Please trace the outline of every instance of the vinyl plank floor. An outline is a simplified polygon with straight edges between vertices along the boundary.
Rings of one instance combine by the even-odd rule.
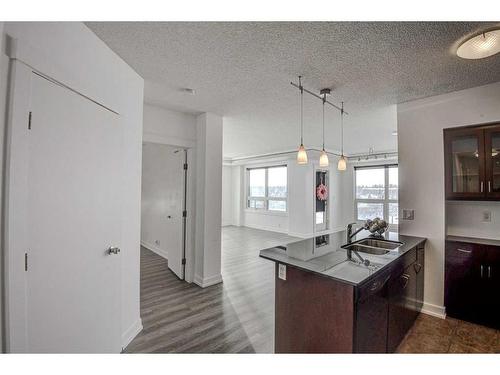
[[[274,348],[274,264],[257,256],[261,249],[284,244],[296,239],[285,234],[242,227],[222,227],[222,271],[223,283],[206,288],[180,281],[168,268],[167,260],[144,248],[141,248],[141,313],[144,329],[126,348],[125,353],[272,353]]]

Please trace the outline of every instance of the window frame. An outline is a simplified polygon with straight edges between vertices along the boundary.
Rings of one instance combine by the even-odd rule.
[[[245,181],[246,179],[245,188],[246,197],[245,202],[245,210],[253,212],[282,215],[288,214],[288,188],[289,184],[288,177],[288,164],[274,164],[272,165],[267,165],[251,167],[246,167],[245,170]],[[269,176],[269,169],[278,168],[282,167],[286,168],[286,197],[269,197],[269,188],[268,184]],[[265,197],[254,197],[250,195],[250,170],[256,170],[259,169],[265,169]],[[269,210],[269,201],[284,201],[286,205],[286,209],[284,211],[276,210]],[[264,201],[264,208],[256,208],[250,207],[250,200],[259,201]]]
[[[398,199],[389,199],[389,172],[390,168],[398,168],[399,173],[399,167],[397,163],[393,163],[389,164],[370,165],[364,166],[354,166],[354,217],[356,222],[361,223],[365,221],[358,218],[358,203],[378,203],[383,205],[383,217],[388,223],[390,228],[396,228],[399,223],[399,190],[398,193]],[[381,169],[384,168],[384,199],[377,199],[357,198],[357,176],[356,171],[366,169]],[[394,203],[398,204],[398,223],[389,223],[389,204]],[[399,180],[398,182],[398,191],[399,189]]]

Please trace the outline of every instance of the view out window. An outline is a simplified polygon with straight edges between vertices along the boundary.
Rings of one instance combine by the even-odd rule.
[[[362,221],[379,217],[385,220],[390,224],[398,224],[398,165],[384,165],[386,166],[360,167],[355,167],[355,216],[358,221]]]
[[[259,210],[263,210],[283,212],[287,211],[287,166],[274,166],[270,167],[247,169],[247,178],[248,184],[247,195],[247,208]]]

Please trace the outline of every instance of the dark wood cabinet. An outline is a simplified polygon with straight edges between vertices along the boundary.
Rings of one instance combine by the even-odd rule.
[[[500,124],[490,124],[488,125],[474,126],[459,128],[445,129],[444,134],[446,199],[451,200],[500,200]]]
[[[447,315],[460,319],[490,326],[500,329],[500,304],[498,295],[500,288],[500,278],[498,274],[500,270],[500,247],[465,242],[451,241],[446,241],[445,258],[445,303]]]
[[[381,353],[394,352],[413,324],[420,311],[423,302],[424,272],[424,248],[422,243],[408,251],[399,259],[389,266],[363,283],[355,286],[287,265],[286,280],[279,279],[278,264],[276,264],[275,317],[275,353]]]

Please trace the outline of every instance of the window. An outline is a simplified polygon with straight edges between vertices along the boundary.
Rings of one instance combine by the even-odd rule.
[[[355,216],[358,221],[362,221],[379,217],[385,220],[390,224],[394,225],[398,224],[398,165],[385,165],[383,166],[361,167],[355,168]]]
[[[287,212],[287,166],[274,166],[271,167],[247,169],[247,179],[248,183],[247,194],[247,208],[258,210],[263,210],[281,212]]]

